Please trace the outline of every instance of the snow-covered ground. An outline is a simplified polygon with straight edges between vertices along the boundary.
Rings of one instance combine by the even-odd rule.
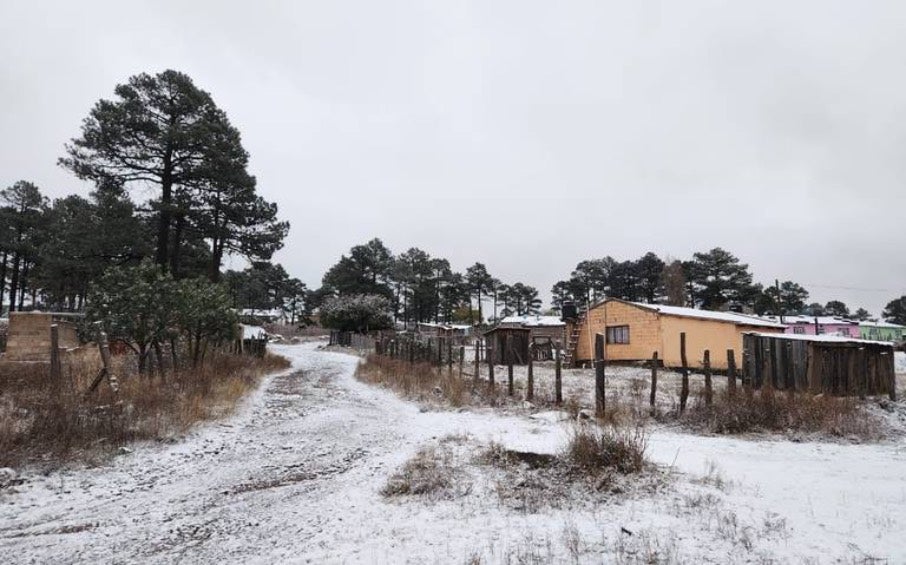
[[[376,563],[433,562],[645,562],[655,556],[665,562],[863,562],[873,558],[906,563],[906,442],[865,445],[760,441],[694,436],[661,429],[651,433],[649,457],[672,472],[671,482],[652,494],[637,493],[603,502],[528,511],[514,509],[479,488],[448,500],[386,499],[379,492],[391,474],[424,445],[432,445],[452,434],[468,434],[471,446],[496,441],[510,448],[550,453],[560,450],[571,427],[550,419],[479,412],[428,411],[352,378],[358,358],[320,350],[312,343],[274,348],[294,361],[291,371],[268,378],[239,414],[227,422],[206,425],[173,445],[142,445],[104,467],[58,471],[46,476],[25,472],[22,484],[0,490],[0,554],[3,562],[353,562]]]

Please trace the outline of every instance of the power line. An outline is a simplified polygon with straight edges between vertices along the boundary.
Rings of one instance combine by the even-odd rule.
[[[807,283],[803,283],[804,287],[816,288],[857,291],[864,292],[874,292],[897,293],[903,293],[902,289],[869,288],[861,287],[826,285]]]

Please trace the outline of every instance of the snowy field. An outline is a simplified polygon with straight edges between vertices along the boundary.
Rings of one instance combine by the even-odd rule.
[[[492,441],[514,449],[554,454],[562,448],[573,424],[552,418],[477,412],[429,411],[353,379],[357,357],[321,350],[313,343],[274,348],[294,361],[291,371],[268,378],[235,418],[206,426],[175,443],[140,445],[104,467],[65,470],[44,475],[26,472],[0,492],[0,554],[4,563],[144,562],[455,563],[584,562],[772,563],[906,563],[906,442],[900,439],[877,444],[815,443],[706,437],[654,428],[649,443],[649,457],[660,465],[664,483],[656,491],[630,491],[601,500],[580,500],[528,510],[503,502],[495,493],[495,483],[469,457]],[[468,489],[446,499],[385,498],[379,493],[391,475],[420,448],[450,441],[454,437]],[[582,373],[570,374],[570,393],[583,394]]]

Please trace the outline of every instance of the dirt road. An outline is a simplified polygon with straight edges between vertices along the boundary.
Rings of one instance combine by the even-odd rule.
[[[464,562],[478,556],[485,563],[521,561],[590,562],[657,559],[677,562],[816,561],[906,558],[899,538],[906,520],[906,452],[902,443],[860,446],[755,441],[655,431],[648,446],[651,459],[677,470],[677,485],[657,496],[598,506],[543,510],[537,513],[514,512],[479,490],[452,501],[387,501],[378,493],[388,477],[421,446],[449,434],[467,432],[479,442],[498,441],[512,448],[552,453],[562,446],[570,427],[547,420],[480,412],[431,412],[353,379],[357,357],[320,350],[316,344],[276,348],[294,362],[291,371],[268,378],[233,419],[204,426],[172,444],[140,445],[101,468],[23,474],[26,483],[0,492],[0,563],[202,562],[243,563],[301,562],[336,563]],[[721,487],[699,478],[709,464],[723,474]],[[621,533],[623,527],[637,534],[630,538]]]

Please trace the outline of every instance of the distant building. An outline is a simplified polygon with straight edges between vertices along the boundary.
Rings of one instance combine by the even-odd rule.
[[[857,323],[861,339],[896,342],[903,341],[906,334],[906,327],[886,322],[880,321],[875,322],[869,321]]]
[[[495,364],[526,364],[530,354],[536,360],[551,360],[556,343],[564,344],[566,324],[558,316],[524,315],[522,316],[509,316],[500,320],[499,324],[484,334],[486,343],[491,350],[492,359]]]
[[[785,326],[772,321],[739,313],[709,311],[665,305],[636,303],[615,299],[608,299],[594,305],[585,313],[569,323],[569,341],[567,345],[567,362],[592,361],[595,335],[605,335],[605,358],[614,361],[637,361],[650,360],[655,351],[663,365],[674,367],[681,365],[680,335],[685,332],[687,361],[690,367],[700,367],[705,349],[711,351],[711,366],[717,369],[727,369],[727,351],[733,349],[738,366],[742,360],[743,334],[751,331],[777,333],[783,333]]]
[[[282,310],[278,309],[241,309],[237,311],[241,322],[253,325],[264,323],[272,323],[283,324],[288,323],[288,318]]]
[[[787,326],[786,333],[802,335],[820,335],[839,336],[851,338],[860,338],[860,331],[858,322],[838,317],[828,316],[802,316],[798,315],[788,316],[784,315],[781,324]],[[766,316],[765,319],[775,322],[780,322],[780,318],[773,316]]]

